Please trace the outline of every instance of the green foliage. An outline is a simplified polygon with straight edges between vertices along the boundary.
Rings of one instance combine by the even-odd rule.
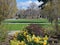
[[[23,41],[27,38],[22,34],[20,36],[20,32],[17,36],[17,40],[22,41]]]

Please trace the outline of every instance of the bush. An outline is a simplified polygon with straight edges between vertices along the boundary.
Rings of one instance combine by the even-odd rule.
[[[49,36],[54,36],[56,32],[56,31],[53,26],[50,26],[44,29],[46,30],[44,30],[45,34],[47,34]]]
[[[30,25],[26,27],[27,31],[31,34],[35,34],[37,36],[44,36],[45,34],[44,33],[44,29],[38,24],[30,24]]]

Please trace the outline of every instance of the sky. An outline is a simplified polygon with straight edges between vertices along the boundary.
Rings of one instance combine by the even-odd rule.
[[[29,4],[33,2],[37,4],[37,6],[43,3],[44,2],[39,2],[36,0],[16,0],[17,4],[17,8],[20,9],[27,9],[28,6],[29,8]]]

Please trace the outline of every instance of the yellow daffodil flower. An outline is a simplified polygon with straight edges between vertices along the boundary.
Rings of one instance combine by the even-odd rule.
[[[47,45],[47,40],[44,40],[44,41],[43,45]]]
[[[47,34],[43,39],[44,40],[48,40]]]
[[[31,36],[27,35],[27,38],[28,42],[31,42],[32,40]]]
[[[19,45],[17,41],[13,40],[11,40],[10,43],[12,45]]]
[[[24,35],[25,37],[28,33],[26,30],[24,33]]]
[[[34,37],[34,42],[39,43],[39,39],[36,37]]]
[[[21,45],[26,45],[24,41],[21,41]]]
[[[18,33],[19,32],[15,32],[14,37],[17,37]]]
[[[38,36],[37,38],[40,40],[41,40],[43,39]]]

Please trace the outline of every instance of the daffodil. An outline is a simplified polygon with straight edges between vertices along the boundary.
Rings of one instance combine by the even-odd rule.
[[[45,41],[43,44],[44,45],[46,45]]]
[[[20,33],[19,32],[15,32],[15,34],[14,35],[15,37],[13,38],[13,40],[11,40],[11,45],[27,45],[31,43],[34,45],[33,43],[36,43],[37,45],[40,45],[40,44],[47,45],[47,40],[48,40],[48,38],[46,34],[44,38],[42,38],[33,34],[32,36],[31,34],[28,33],[27,31],[20,31]],[[22,37],[23,40],[20,39],[20,41],[19,40],[17,40],[17,36],[20,36],[19,38],[21,38]],[[23,40],[25,40],[23,41]],[[18,35],[19,34],[19,35]],[[21,41],[21,42],[20,42]],[[25,42],[26,41],[26,42]]]
[[[26,30],[24,33],[24,35],[25,37],[28,33]]]
[[[33,33],[32,39],[34,39],[36,37]]]
[[[35,36],[34,40],[37,44],[38,43],[40,42],[38,38],[36,37]]]
[[[15,32],[14,37],[17,37],[18,33],[19,32]]]
[[[43,44],[43,41],[38,42],[41,44]]]
[[[47,34],[43,39],[44,40],[48,40]]]
[[[26,37],[28,42],[31,42],[32,40],[31,36],[27,35],[27,37]]]
[[[12,45],[19,45],[18,41],[16,40],[11,40],[10,43]]]
[[[41,40],[43,39],[38,36],[37,38],[40,40]]]
[[[24,41],[21,41],[21,45],[26,45]]]
[[[32,39],[34,42],[39,43],[40,38],[35,36],[33,33]]]
[[[47,45],[47,40],[44,40],[44,41],[43,45]]]

